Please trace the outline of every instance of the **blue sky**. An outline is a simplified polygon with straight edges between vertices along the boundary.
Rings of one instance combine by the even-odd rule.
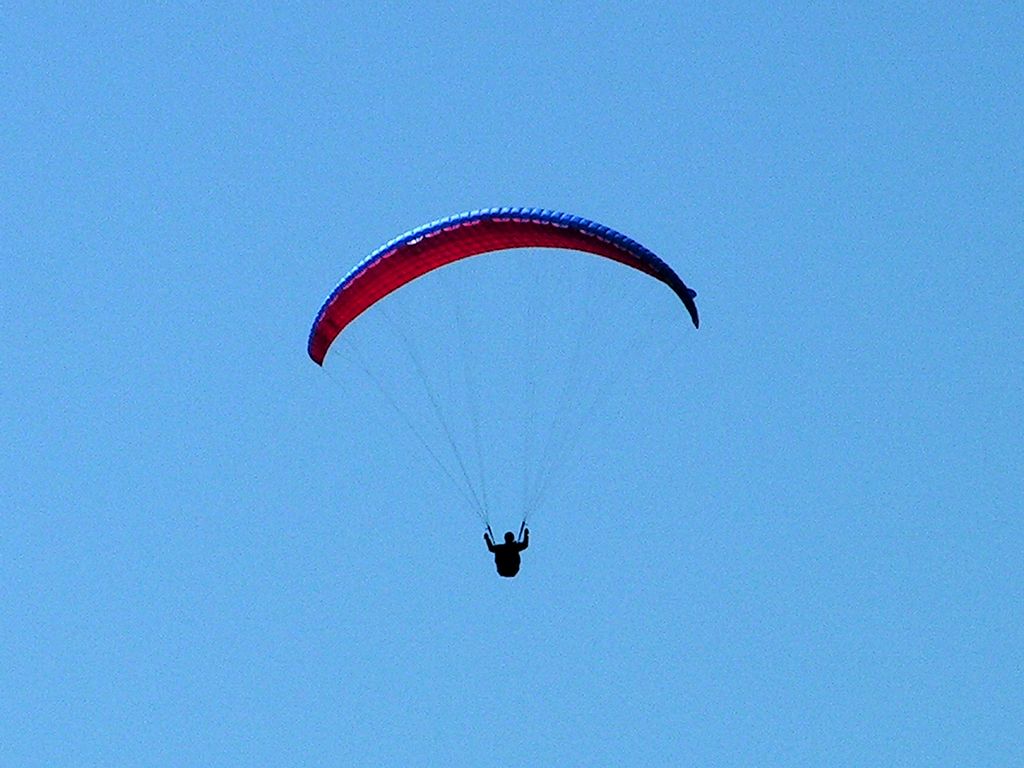
[[[1,428],[7,448],[0,456],[0,764],[20,766],[487,765],[1019,765],[1024,757],[1022,443],[1023,12],[1012,4],[768,8],[754,4],[384,4],[372,7],[96,4],[75,8],[27,2],[3,8],[0,76]],[[322,372],[305,356],[306,333],[319,305],[347,269],[387,239],[437,216],[489,205],[543,206],[581,214],[623,231],[664,257],[697,292],[703,327],[695,332],[665,287],[593,259],[538,253],[476,259],[417,283],[353,326]],[[522,479],[545,461],[528,428],[573,413],[557,429],[570,447],[533,516],[533,541],[517,580],[499,580],[480,539],[481,523],[409,427],[454,466],[424,382],[430,384],[488,496],[495,527],[516,526]]]

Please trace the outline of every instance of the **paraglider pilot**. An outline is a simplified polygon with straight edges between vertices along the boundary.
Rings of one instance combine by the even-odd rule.
[[[494,554],[496,570],[500,576],[510,578],[516,576],[519,571],[521,563],[520,552],[528,548],[529,542],[529,530],[524,526],[521,530],[522,541],[517,541],[513,533],[509,531],[504,534],[504,543],[494,544],[491,535],[490,529],[484,533],[484,539],[489,551]]]

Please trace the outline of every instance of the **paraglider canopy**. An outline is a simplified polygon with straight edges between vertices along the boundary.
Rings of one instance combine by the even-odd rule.
[[[330,295],[315,319],[308,342],[308,353],[313,361],[321,366],[333,341],[348,324],[380,299],[415,279],[437,268],[468,257],[495,251],[518,248],[553,248],[583,251],[616,261],[651,275],[671,288],[683,303],[695,327],[700,324],[694,299],[696,295],[664,261],[634,240],[610,228],[578,216],[537,208],[492,208],[459,214],[430,223],[405,233],[381,247],[356,266]]]

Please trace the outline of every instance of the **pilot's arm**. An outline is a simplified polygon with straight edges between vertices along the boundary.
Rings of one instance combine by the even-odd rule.
[[[488,533],[486,531],[483,536],[489,552],[493,553],[495,550],[492,542]]]
[[[524,529],[523,539],[518,548],[520,552],[521,551],[527,549],[529,545],[529,529]]]

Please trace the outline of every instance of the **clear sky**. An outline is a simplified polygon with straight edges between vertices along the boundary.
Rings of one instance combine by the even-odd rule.
[[[1024,295],[1024,12],[1018,3],[831,4],[549,3],[199,4],[5,3],[0,18],[0,610],[0,766],[1016,766],[1024,764],[1024,471]],[[479,258],[422,280],[355,324],[321,370],[306,357],[306,334],[319,305],[349,268],[390,237],[439,216],[490,205],[542,206],[578,213],[623,231],[664,257],[697,292],[703,327],[695,331],[669,290],[620,266],[549,251]],[[430,426],[437,400],[499,529],[518,526],[523,487],[545,467],[546,423],[571,447],[540,496],[520,577],[500,580],[480,539],[482,524],[416,435],[452,468],[449,440]]]

